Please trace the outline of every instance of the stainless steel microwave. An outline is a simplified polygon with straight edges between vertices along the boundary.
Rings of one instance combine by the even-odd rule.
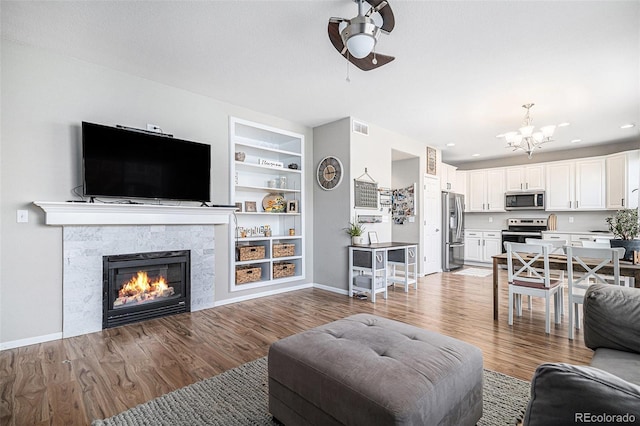
[[[509,192],[505,193],[505,210],[509,211],[514,210],[545,210],[545,191],[523,192],[517,191],[519,192]]]

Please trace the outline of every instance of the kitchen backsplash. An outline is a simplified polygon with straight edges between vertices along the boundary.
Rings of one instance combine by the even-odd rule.
[[[598,230],[603,231],[608,231],[608,226],[605,219],[616,211],[558,212],[548,212],[533,210],[529,211],[516,211],[501,213],[464,213],[464,229],[477,229],[498,230],[507,229],[507,219],[512,218],[547,218],[552,213],[557,216],[557,231],[570,231],[577,232]],[[573,222],[569,222],[572,218]]]

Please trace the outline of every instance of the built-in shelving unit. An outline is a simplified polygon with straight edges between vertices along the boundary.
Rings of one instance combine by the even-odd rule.
[[[304,204],[304,136],[299,134],[232,117],[230,121],[230,191],[232,203],[239,203],[242,209],[235,214],[235,225],[231,227],[234,253],[231,257],[232,267],[230,290],[235,291],[272,285],[305,279],[304,223],[305,219]],[[295,211],[286,210],[282,212],[265,211],[263,200],[281,195],[286,206],[296,201]],[[261,258],[245,260],[241,258],[240,248],[258,247]],[[237,280],[238,272],[253,269],[246,283]],[[247,203],[255,203],[256,211],[247,211]]]

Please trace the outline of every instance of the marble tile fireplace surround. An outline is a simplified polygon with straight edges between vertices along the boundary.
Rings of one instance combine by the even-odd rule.
[[[191,254],[191,311],[214,307],[215,253],[215,233],[216,225],[228,224],[233,208],[181,207],[155,205],[46,202],[34,202],[47,213],[45,223],[52,226],[62,226],[63,250],[63,337],[70,337],[102,330],[103,321],[103,256],[170,250],[189,250]]]

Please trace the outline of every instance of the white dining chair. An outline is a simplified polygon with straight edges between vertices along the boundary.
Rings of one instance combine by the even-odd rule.
[[[546,240],[537,238],[525,238],[525,244],[545,244],[549,246],[549,254],[559,254],[564,255],[564,246],[568,244],[568,241],[563,239]],[[567,287],[564,279],[564,270],[551,270],[552,278],[560,280],[563,288],[559,291],[560,303],[560,311],[561,315],[564,315],[564,289]],[[528,309],[532,310],[532,297],[528,295]]]
[[[621,278],[619,261],[624,256],[625,248],[602,248],[576,247],[566,246],[568,281],[569,337],[570,341],[574,339],[574,329],[580,329],[580,307],[584,302],[584,295],[587,289],[591,284],[598,283],[616,285],[628,285],[628,281]],[[594,259],[598,264],[594,266],[588,266],[583,259],[589,259],[591,264]],[[603,267],[611,267],[613,271],[613,275],[609,272],[604,274]]]
[[[546,244],[529,244],[506,242],[504,244],[507,251],[507,266],[509,290],[509,303],[508,321],[509,325],[513,325],[513,316],[514,304],[518,316],[522,316],[522,295],[545,298],[545,333],[550,334],[550,302],[553,297],[554,304],[555,324],[561,323],[560,297],[559,292],[562,288],[562,281],[556,278],[552,278],[549,263],[549,256],[550,246]],[[543,262],[543,268],[536,268],[532,265],[539,261]]]

